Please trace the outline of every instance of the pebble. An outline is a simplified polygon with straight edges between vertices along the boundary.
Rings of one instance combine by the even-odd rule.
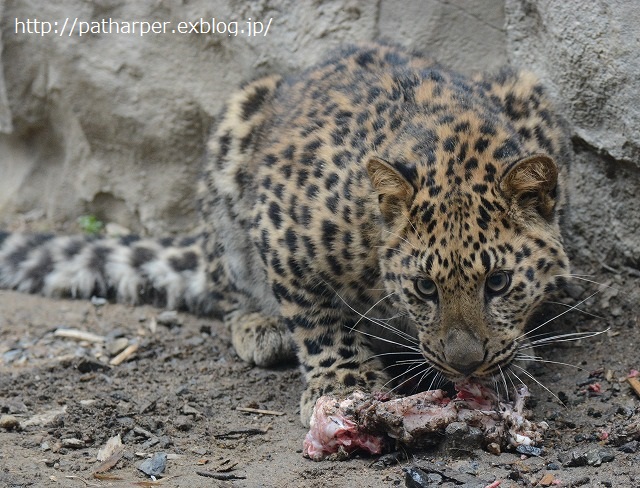
[[[373,469],[380,470],[397,464],[406,458],[405,452],[400,451],[390,453],[386,454],[379,457],[377,461],[376,461],[370,465]]]
[[[15,430],[19,429],[20,425],[18,418],[12,415],[6,415],[0,416],[0,428],[7,430]]]
[[[103,363],[98,360],[91,358],[86,357],[81,359],[76,365],[77,370],[82,373],[89,373],[99,371],[104,371],[109,369],[109,366]]]
[[[22,349],[13,349],[6,352],[2,355],[4,363],[9,364],[13,362],[17,359],[22,355],[23,351]]]
[[[521,454],[528,456],[532,456],[539,457],[543,455],[543,449],[538,447],[532,446],[523,445],[519,445],[516,447],[516,451]]]
[[[106,345],[107,350],[110,356],[115,356],[124,350],[129,344],[129,339],[121,337],[108,342]]]
[[[465,422],[451,422],[445,429],[445,437],[441,447],[446,452],[453,454],[457,454],[461,449],[468,450],[482,447],[483,439],[483,435],[481,430],[475,427],[471,427]]]
[[[80,449],[85,447],[85,442],[79,439],[75,438],[69,438],[65,439],[62,439],[61,444],[63,448],[74,449]]]
[[[97,307],[104,306],[106,303],[107,305],[107,300],[105,298],[94,296],[92,296],[90,300],[92,304],[93,305]]]
[[[595,448],[581,453],[575,451],[571,452],[571,458],[563,464],[566,467],[596,466],[599,466],[603,463],[612,462],[615,458],[614,454],[608,449]]]
[[[405,475],[405,486],[408,488],[423,488],[427,487],[431,484],[432,480],[430,479],[429,475],[419,468],[415,467],[410,468],[403,468]]]
[[[487,451],[492,454],[497,455],[501,454],[501,448],[499,444],[494,442],[488,444],[486,448]]]
[[[640,442],[636,440],[625,443],[618,448],[619,451],[626,453],[637,453],[640,447]]]
[[[193,426],[193,422],[191,417],[184,415],[178,415],[175,419],[173,423],[176,428],[181,431],[189,431]]]
[[[180,320],[176,311],[163,311],[158,315],[156,320],[158,324],[163,325],[169,327],[175,327],[183,325]]]
[[[163,452],[159,452],[154,454],[152,458],[144,460],[138,467],[138,469],[148,476],[151,477],[159,477],[164,471],[166,467],[167,458],[167,454]]]

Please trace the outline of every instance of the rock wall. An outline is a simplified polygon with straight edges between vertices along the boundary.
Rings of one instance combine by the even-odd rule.
[[[577,159],[572,172],[572,243],[575,251],[597,263],[618,264],[636,269],[640,268],[640,139],[640,105],[637,101],[640,90],[640,13],[637,2],[625,0],[583,2],[579,0],[506,0],[507,49],[511,63],[531,69],[545,80],[571,124]]]
[[[572,125],[578,156],[574,169],[573,196],[574,249],[594,259],[622,260],[626,265],[637,267],[640,247],[637,201],[639,182],[640,115],[633,102],[640,84],[638,50],[640,18],[632,0],[580,2],[576,0],[493,0],[470,2],[463,0],[408,0],[401,2],[264,0],[255,2],[195,0],[181,3],[165,0],[142,0],[138,2],[67,0],[57,2],[0,0],[2,67],[0,79],[0,220],[39,219],[56,228],[90,213],[142,233],[161,234],[189,231],[195,222],[193,194],[205,140],[226,98],[241,81],[271,72],[291,73],[320,59],[327,50],[347,41],[386,38],[427,52],[448,65],[465,72],[495,68],[509,61],[537,71],[548,83]],[[136,28],[134,21],[144,21],[164,32],[140,34],[141,23],[134,34],[122,32]],[[210,33],[177,33],[181,27]],[[94,30],[80,35],[81,28]]]

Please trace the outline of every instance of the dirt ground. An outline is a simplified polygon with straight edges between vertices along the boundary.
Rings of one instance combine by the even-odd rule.
[[[315,462],[302,458],[302,441],[306,432],[298,421],[298,401],[303,383],[295,365],[265,371],[242,363],[231,348],[229,335],[219,322],[183,314],[166,318],[160,309],[41,298],[0,290],[0,479],[0,486],[14,487],[157,486],[194,488],[199,486],[282,487],[486,486],[498,480],[501,488],[520,486],[589,486],[640,487],[640,398],[625,379],[632,369],[640,369],[640,330],[637,307],[640,281],[635,270],[597,269],[595,279],[610,286],[603,288],[577,280],[565,300],[574,304],[600,288],[599,294],[580,307],[597,317],[574,311],[554,321],[565,331],[611,329],[594,339],[561,343],[538,352],[547,360],[571,363],[580,369],[549,363],[533,363],[531,372],[553,395],[531,381],[533,418],[550,423],[542,456],[523,456],[513,451],[496,455],[481,451],[447,447],[427,452],[408,452],[406,458],[387,466],[375,458],[359,457],[343,462]],[[95,477],[98,450],[119,433],[125,449],[114,467]],[[166,469],[157,483],[137,469],[141,462],[154,453],[167,453]],[[108,364],[122,348],[137,343],[137,351],[119,365]],[[95,333],[98,337],[81,340],[61,336],[61,328]],[[407,481],[406,469],[427,479],[423,484]],[[280,415],[243,412],[238,407],[267,409]]]

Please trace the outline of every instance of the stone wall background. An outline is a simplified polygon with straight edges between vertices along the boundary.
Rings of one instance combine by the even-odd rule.
[[[91,214],[141,233],[157,235],[189,231],[195,223],[194,188],[207,136],[226,98],[241,81],[271,72],[291,73],[320,59],[327,50],[345,42],[383,37],[428,52],[445,64],[464,72],[494,68],[509,63],[531,69],[544,79],[571,124],[577,156],[572,177],[571,248],[575,255],[592,261],[640,269],[640,103],[640,13],[634,0],[493,0],[319,1],[274,0],[244,1],[101,0],[21,1],[0,0],[1,55],[0,92],[0,221],[40,220],[50,227],[68,229],[79,215]],[[186,21],[215,18],[226,22],[271,21],[267,37],[184,34],[127,35],[101,34],[62,36],[15,33],[17,20],[57,21],[59,31],[66,18],[88,21],[113,20]]]

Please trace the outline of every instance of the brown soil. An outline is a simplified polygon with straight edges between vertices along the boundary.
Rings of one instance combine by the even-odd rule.
[[[584,308],[606,316],[600,319],[573,312],[559,319],[572,330],[599,330],[611,326],[610,332],[591,339],[561,344],[540,351],[545,359],[578,365],[582,370],[545,362],[532,365],[531,373],[566,404],[564,408],[552,394],[529,381],[533,394],[533,418],[550,423],[542,457],[528,457],[512,452],[495,455],[450,444],[433,451],[413,452],[399,462],[385,467],[374,458],[361,457],[342,462],[311,462],[300,455],[305,430],[298,421],[298,401],[302,385],[296,365],[269,370],[250,367],[239,360],[231,348],[228,334],[219,322],[179,313],[177,323],[156,326],[159,309],[108,304],[99,307],[85,301],[52,300],[0,290],[0,411],[5,427],[0,427],[0,486],[146,486],[150,478],[136,468],[149,455],[163,451],[169,458],[158,487],[236,486],[240,487],[421,486],[407,481],[403,469],[421,467],[431,483],[423,486],[484,486],[499,479],[501,488],[520,486],[591,486],[640,487],[640,398],[624,379],[632,368],[639,368],[638,279],[612,272],[599,277],[616,288],[606,288]],[[113,479],[95,479],[97,450],[120,433],[125,451],[115,467],[103,474]],[[137,352],[119,366],[110,366],[117,337],[139,345]],[[106,337],[105,343],[73,340],[53,334],[59,328],[74,328]],[[596,288],[583,283],[571,290],[573,304]],[[282,416],[241,412],[239,406],[282,412]],[[202,472],[236,476],[235,480],[219,480],[198,474]]]

